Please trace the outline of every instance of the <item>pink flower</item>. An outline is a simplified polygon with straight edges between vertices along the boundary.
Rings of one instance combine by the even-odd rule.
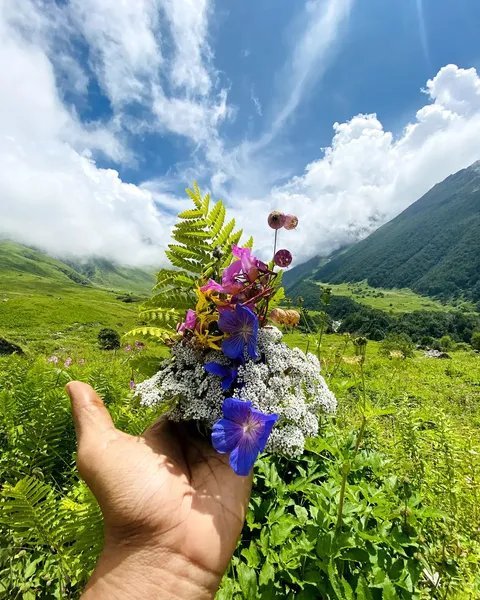
[[[124,349],[126,353],[127,352],[131,352],[132,351],[132,347],[131,344],[127,344]]]
[[[141,350],[143,350],[145,348],[145,344],[143,342],[136,340],[134,344],[136,349]]]
[[[286,230],[291,230],[296,228],[298,224],[298,218],[294,215],[289,214],[285,215],[285,222],[284,226]]]
[[[53,355],[48,358],[48,362],[53,364],[57,364],[59,361],[58,357],[54,355]]]
[[[70,357],[69,357],[65,360],[64,365],[67,368],[71,366],[73,362],[73,359]]]
[[[257,258],[252,255],[251,249],[247,247],[243,248],[233,245],[232,248],[232,254],[240,259],[242,271],[247,277],[250,282],[254,281],[258,276],[258,272],[259,262]]]
[[[183,333],[184,331],[188,329],[193,331],[195,328],[197,319],[195,311],[191,309],[188,309],[186,315],[185,321],[178,326],[177,330],[179,333]]]
[[[221,284],[218,283],[212,279],[209,279],[207,283],[199,289],[203,292],[210,291],[216,291],[220,293],[226,293],[223,288]]]

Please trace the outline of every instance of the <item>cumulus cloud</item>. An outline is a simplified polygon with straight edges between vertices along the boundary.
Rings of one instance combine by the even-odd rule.
[[[101,152],[117,160],[124,155],[123,147],[108,128],[84,125],[66,109],[58,93],[54,71],[51,63],[41,48],[31,43],[5,20],[0,20],[0,87],[5,91],[0,97],[0,234],[28,244],[36,245],[56,255],[102,256],[128,264],[158,264],[162,257],[161,250],[169,236],[169,222],[161,219],[151,192],[123,182],[116,171],[97,167],[91,158],[91,152]]]
[[[442,68],[426,85],[425,91],[429,102],[417,112],[414,120],[408,123],[397,139],[391,131],[386,131],[376,114],[360,114],[343,123],[335,123],[332,142],[321,158],[307,165],[303,174],[292,178],[287,184],[272,189],[269,200],[269,206],[298,214],[301,222],[297,235],[289,235],[287,243],[294,251],[298,262],[318,254],[325,255],[342,246],[362,238],[414,202],[440,180],[480,159],[480,77],[474,68],[466,69],[450,64]],[[267,253],[268,243],[265,239],[261,244]],[[262,230],[259,226],[257,234],[261,240]]]

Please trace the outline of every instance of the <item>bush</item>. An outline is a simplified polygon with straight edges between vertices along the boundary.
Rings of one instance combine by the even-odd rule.
[[[115,330],[108,328],[103,328],[98,335],[98,342],[100,349],[105,350],[114,350],[120,348],[120,335]]]
[[[439,342],[440,350],[446,352],[453,350],[455,346],[455,344],[450,335],[445,335],[440,338]]]
[[[474,331],[471,338],[471,346],[476,350],[480,351],[480,331]]]
[[[380,349],[381,354],[388,356],[393,352],[401,352],[405,358],[410,357],[414,355],[414,344],[411,338],[406,333],[391,333],[385,338],[381,344]]]

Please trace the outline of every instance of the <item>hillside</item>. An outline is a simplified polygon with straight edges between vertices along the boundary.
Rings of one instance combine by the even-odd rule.
[[[90,285],[120,291],[140,293],[149,293],[154,283],[154,271],[135,268],[119,266],[107,260],[95,259],[83,262],[77,261],[64,261],[53,258],[38,250],[10,241],[0,241],[0,275],[2,284],[0,290],[5,284],[8,279],[29,275],[43,278],[60,283],[73,283],[83,285]]]
[[[129,301],[149,294],[153,283],[153,275],[140,269],[118,267],[106,262],[87,263],[83,265],[74,265],[50,257],[39,251],[11,242],[0,242],[0,336],[20,345],[24,348],[30,347],[40,351],[55,351],[62,347],[70,352],[83,346],[87,343],[91,346],[96,344],[96,337],[101,327],[112,327],[123,334],[138,323],[138,303]],[[126,296],[125,292],[134,292],[135,296]]]
[[[480,160],[468,168],[446,178],[390,222],[381,227],[365,239],[308,273],[301,270],[290,274],[290,285],[300,278],[310,277],[318,281],[325,281],[334,283],[367,281],[370,286],[388,288],[409,288],[422,294],[447,299],[461,296],[475,302],[480,302]]]

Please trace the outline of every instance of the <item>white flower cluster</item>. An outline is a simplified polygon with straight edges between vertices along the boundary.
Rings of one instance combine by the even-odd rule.
[[[244,365],[239,367],[237,377],[232,396],[251,401],[253,406],[262,412],[279,414],[279,418],[269,437],[266,450],[293,456],[301,454],[304,449],[305,438],[318,434],[318,418],[322,413],[335,411],[336,400],[320,373],[320,365],[317,357],[311,354],[306,355],[298,348],[291,349],[281,341],[282,334],[276,327],[265,327],[259,330],[258,349],[262,359],[258,361],[246,360]],[[204,363],[211,361],[230,366],[230,362],[221,352],[213,351],[206,352],[197,351],[184,342],[179,342],[172,349],[172,358],[164,362],[158,373],[151,378],[137,385],[136,392],[143,405],[166,404],[168,417],[174,420],[201,420],[210,426],[222,416],[222,403],[227,393],[221,388],[221,378],[204,372]]]

